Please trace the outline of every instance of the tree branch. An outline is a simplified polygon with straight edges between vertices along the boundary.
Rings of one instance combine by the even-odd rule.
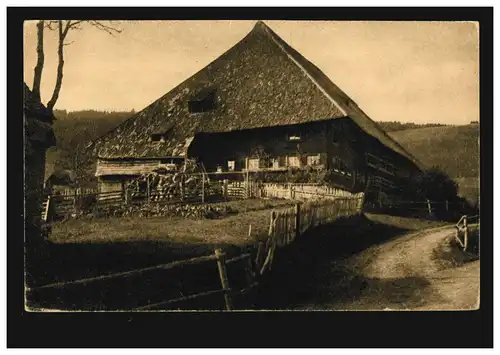
[[[43,33],[45,25],[43,19],[37,23],[37,63],[34,69],[33,90],[33,94],[34,98],[41,101],[40,88],[42,75],[44,64],[44,48],[43,50],[44,42],[44,33]]]
[[[33,89],[33,93],[40,98],[40,89],[41,75],[44,63],[43,42],[43,32],[44,28],[58,31],[58,47],[57,51],[58,55],[58,62],[56,82],[52,96],[50,100],[47,104],[47,108],[52,112],[57,101],[62,86],[64,62],[64,46],[68,46],[74,42],[65,43],[68,33],[72,30],[80,30],[83,23],[87,23],[96,28],[113,36],[122,32],[122,30],[109,25],[107,25],[100,21],[86,20],[56,20],[45,21],[40,21],[37,26],[38,28],[38,46],[37,44],[38,61],[35,70]]]
[[[88,21],[91,25],[99,29],[100,30],[104,31],[113,36],[122,32],[122,30],[120,29],[115,28],[111,26],[108,26],[99,21]]]
[[[64,40],[66,36],[69,29],[68,23],[66,24],[66,28],[63,29],[63,21],[60,20],[58,24],[59,41],[58,50],[58,60],[59,58],[58,64],[56,82],[54,90],[51,98],[47,105],[47,109],[51,112],[53,112],[53,109],[58,99],[60,91],[62,85],[64,62],[64,53],[63,49],[64,45]]]

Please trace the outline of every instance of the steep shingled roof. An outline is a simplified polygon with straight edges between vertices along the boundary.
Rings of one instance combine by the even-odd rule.
[[[302,123],[339,118],[348,116],[367,133],[388,147],[411,160],[419,167],[420,163],[388,135],[374,122],[343,92],[334,84],[314,65],[287,44],[263,22],[259,21],[248,35],[213,62],[141,111],[104,136],[94,146],[94,151],[100,158],[132,158],[180,156],[186,153],[186,139],[191,138],[200,132],[218,132]],[[216,89],[217,107],[212,111],[200,113],[188,113],[188,102],[201,90]],[[165,130],[165,142],[150,142],[150,135]]]

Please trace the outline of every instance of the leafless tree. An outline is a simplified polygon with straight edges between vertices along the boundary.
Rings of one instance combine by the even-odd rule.
[[[51,98],[47,104],[47,108],[52,112],[55,105],[58,99],[62,84],[64,64],[64,47],[74,43],[67,41],[69,32],[73,30],[81,30],[84,25],[92,26],[113,36],[121,32],[121,30],[113,26],[111,20],[109,26],[102,21],[84,20],[40,20],[37,24],[37,63],[34,70],[33,91],[34,97],[40,99],[40,87],[42,78],[42,74],[44,66],[44,33],[45,29],[53,31],[57,31],[58,35],[58,49],[57,47],[58,61],[56,83]]]

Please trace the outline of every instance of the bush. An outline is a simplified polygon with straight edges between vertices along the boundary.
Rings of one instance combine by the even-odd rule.
[[[427,170],[413,176],[406,183],[403,190],[403,194],[410,199],[417,200],[424,200],[428,199],[432,201],[454,201],[457,199],[458,187],[457,183],[450,178],[447,174],[437,167],[432,168]]]

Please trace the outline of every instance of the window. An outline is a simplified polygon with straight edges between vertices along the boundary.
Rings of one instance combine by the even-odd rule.
[[[258,170],[259,168],[259,159],[257,158],[252,158],[248,159],[248,169],[251,170]]]
[[[332,167],[333,171],[339,173],[343,175],[345,175],[348,169],[347,165],[338,157],[333,157],[332,160]]]
[[[188,103],[188,109],[190,113],[200,113],[210,111],[215,109],[216,103],[216,93],[215,89],[211,88],[206,88],[199,90],[196,94],[192,96]]]
[[[279,158],[273,158],[272,161],[272,168],[276,169],[280,167],[280,162]]]
[[[297,156],[290,156],[288,159],[288,165],[291,167],[300,167],[300,158]]]
[[[288,141],[294,142],[298,142],[302,141],[302,137],[301,134],[290,134],[292,135],[288,135]]]
[[[164,136],[165,135],[159,134],[152,134],[151,137],[151,141],[158,142],[163,142],[165,141]]]
[[[230,171],[234,171],[235,169],[235,161],[228,161],[228,170]]]
[[[311,155],[307,156],[307,164],[308,166],[312,166],[319,165],[320,163],[320,155],[318,154],[316,155]]]

